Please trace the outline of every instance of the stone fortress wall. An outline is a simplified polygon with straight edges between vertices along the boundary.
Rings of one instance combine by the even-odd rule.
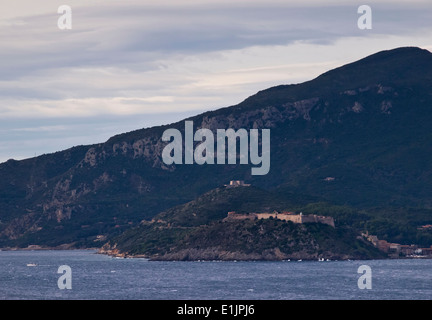
[[[232,211],[233,212],[228,212],[228,216],[224,219],[230,220],[231,219],[242,220],[247,219],[251,220],[258,219],[268,219],[272,218],[287,221],[291,221],[294,223],[321,223],[329,225],[335,228],[334,220],[332,217],[322,216],[311,214],[305,215],[301,213],[297,214],[292,212],[284,212],[278,213],[280,212],[266,213],[239,213]]]

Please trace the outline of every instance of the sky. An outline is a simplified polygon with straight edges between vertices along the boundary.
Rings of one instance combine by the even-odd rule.
[[[121,0],[16,0],[12,1],[0,0],[0,163],[12,158],[19,160],[66,149],[70,147],[104,142],[113,135],[156,125],[172,123],[203,112],[237,104],[259,91],[276,85],[299,83],[310,80],[327,71],[377,52],[404,46],[417,46],[432,51],[432,5],[429,0],[394,1],[386,0],[363,2],[339,0],[264,0]],[[362,15],[357,9],[362,5],[369,5],[372,13],[372,29],[360,29],[357,22]],[[58,23],[64,13],[57,10],[62,4],[71,7],[71,29],[60,29]]]

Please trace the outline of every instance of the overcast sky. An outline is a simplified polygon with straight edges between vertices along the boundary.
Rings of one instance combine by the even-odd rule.
[[[63,0],[0,0],[0,162],[11,158],[21,159],[65,149],[77,145],[103,142],[113,135],[145,127],[169,123],[206,111],[236,104],[259,91],[275,85],[297,83],[309,80],[328,70],[359,59],[378,51],[404,46],[418,46],[432,51],[432,5],[430,0],[393,1],[385,0],[368,2],[311,0],[296,1],[286,0],[152,0]],[[372,30],[360,30],[357,26],[358,6],[368,4],[372,9]],[[72,7],[72,30],[60,30],[56,24],[61,15],[57,11],[62,4]]]

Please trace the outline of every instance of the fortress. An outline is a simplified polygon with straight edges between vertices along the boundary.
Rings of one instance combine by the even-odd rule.
[[[251,184],[245,184],[243,180],[231,180],[229,184],[224,186],[227,188],[230,188],[244,186],[251,186]]]
[[[244,214],[233,211],[228,213],[226,220],[233,220],[231,219],[239,220],[250,219],[248,220],[261,219],[268,219],[272,218],[287,221],[291,221],[294,223],[320,223],[327,224],[335,228],[334,219],[331,217],[314,215],[314,214],[307,215],[303,215],[302,213],[298,214],[291,212],[284,212],[278,213],[280,212],[268,213],[246,213]]]

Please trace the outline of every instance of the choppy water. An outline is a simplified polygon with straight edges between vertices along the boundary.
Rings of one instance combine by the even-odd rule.
[[[119,259],[97,254],[93,251],[79,250],[75,251],[0,251],[0,299],[98,299],[123,299],[166,300],[235,299],[258,300],[322,299],[343,300],[350,299],[409,300],[428,300],[432,298],[432,260],[327,261],[323,262],[294,261],[278,262],[159,262],[142,259]],[[358,268],[362,265],[368,265],[371,269],[371,289],[359,289],[358,284],[359,277]],[[60,265],[68,265],[71,269],[71,281],[72,289],[59,289],[58,280],[63,274],[57,272]]]

